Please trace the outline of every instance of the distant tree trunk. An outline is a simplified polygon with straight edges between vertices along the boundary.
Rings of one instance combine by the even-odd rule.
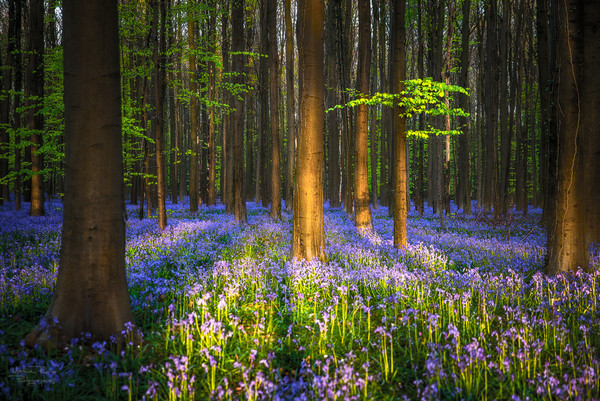
[[[22,89],[22,46],[21,42],[22,30],[22,0],[11,0],[15,5],[14,27],[13,34],[10,36],[14,38],[14,53],[13,57],[14,81],[14,88],[15,94],[12,107],[12,113],[13,118],[11,124],[11,128],[16,129],[21,126],[21,114],[18,109],[21,105],[21,98],[20,94]],[[20,138],[17,134],[15,137],[15,162],[14,170],[17,174],[15,180],[13,188],[14,188],[15,210],[21,210],[22,202],[22,181],[20,173],[21,167],[21,161]]]
[[[52,302],[44,318],[49,324],[39,324],[26,338],[27,345],[39,344],[48,349],[61,348],[83,333],[91,333],[90,342],[101,340],[108,341],[111,336],[120,337],[128,322],[133,322],[125,272],[125,239],[121,122],[121,104],[117,1],[95,0],[63,0],[65,95],[65,171],[66,175],[61,254],[57,280]]]
[[[208,69],[208,97],[209,101],[208,112],[208,116],[209,132],[207,140],[208,152],[208,177],[207,200],[207,205],[212,206],[216,204],[216,190],[215,186],[216,176],[216,153],[215,130],[215,113],[214,109],[216,73],[214,60],[210,58],[207,65]],[[216,42],[215,32],[216,20],[216,2],[212,0],[209,3],[208,31],[210,36],[208,39],[208,51],[211,56],[215,54]]]
[[[30,216],[44,216],[44,208],[43,176],[41,172],[43,168],[42,156],[37,152],[42,146],[42,131],[44,127],[43,115],[39,112],[43,106],[44,86],[44,0],[30,0],[29,11],[29,30],[28,47],[29,55],[26,84],[26,94],[28,106],[28,125],[32,133],[30,137],[31,145],[30,149],[32,174],[31,181],[31,195]]]
[[[353,142],[352,115],[352,110],[345,108],[342,110],[343,126],[344,148],[345,162],[345,187],[343,185],[344,209],[348,214],[352,214],[354,210],[353,199],[354,146]],[[349,88],[351,84],[351,70],[353,43],[351,35],[352,13],[352,1],[341,2],[345,5],[343,20],[344,24],[342,29],[338,32],[341,36],[340,41],[341,63],[341,86],[345,89]],[[344,105],[350,100],[345,91],[341,98]]]
[[[291,15],[291,0],[284,0],[284,6],[286,33],[285,32],[286,44],[286,71],[287,93],[286,100],[287,112],[287,154],[286,183],[285,206],[288,211],[293,209],[294,179],[295,151],[296,132],[295,109],[294,75],[294,60],[293,33]]]
[[[449,85],[452,66],[452,60],[451,53],[454,28],[455,10],[456,6],[455,1],[448,1],[448,27],[446,37],[446,48],[444,64],[444,79],[446,84]],[[450,214],[451,187],[450,166],[451,157],[450,136],[448,133],[444,138],[445,152],[444,150],[443,194],[443,207],[446,214]],[[450,116],[446,114],[445,119],[446,125],[445,129],[448,131],[451,129]],[[445,98],[446,107],[450,108],[448,92],[445,92]]]
[[[169,133],[171,145],[170,154],[170,185],[171,199],[174,205],[178,203],[178,164],[178,155],[180,144],[178,135],[179,127],[179,120],[178,116],[179,102],[178,103],[175,87],[175,71],[171,70],[168,75],[169,83],[169,89],[168,93],[169,103]],[[176,46],[174,26],[175,22],[170,19],[168,27],[169,31],[168,39],[170,48]],[[172,53],[169,57],[169,64],[175,66],[176,55]],[[179,59],[179,54],[176,59]]]
[[[270,82],[269,86],[270,90],[269,93],[271,136],[271,202],[270,217],[277,219],[281,219],[281,184],[280,161],[280,149],[279,145],[280,141],[278,109],[279,107],[279,80],[278,61],[277,28],[277,0],[268,0],[267,13],[268,37],[268,54]]]
[[[501,155],[500,164],[499,190],[495,202],[494,213],[496,217],[507,215],[507,210],[510,196],[509,187],[509,181],[511,166],[511,154],[512,128],[509,123],[509,90],[508,86],[509,78],[509,44],[508,46],[510,23],[510,3],[506,0],[502,0],[502,15],[500,31],[500,36],[498,40],[500,48],[499,63],[500,69],[499,82],[500,130],[500,149]]]
[[[338,19],[341,13],[341,1],[329,1],[327,5],[325,31],[325,40],[327,64],[327,74],[326,107],[331,108],[340,102],[339,91],[339,76],[338,71],[339,67],[336,61],[339,53],[338,48],[338,33],[339,23]],[[340,191],[340,178],[341,174],[340,163],[340,145],[339,110],[332,110],[326,114],[326,119],[328,138],[328,195],[330,203],[330,207],[339,207],[341,204]]]
[[[552,275],[562,272],[588,268],[589,256],[586,240],[586,204],[583,172],[585,149],[581,146],[585,143],[587,134],[597,135],[598,126],[586,132],[582,128],[586,126],[587,116],[582,113],[582,96],[586,91],[585,86],[587,74],[597,74],[596,69],[586,72],[584,65],[584,49],[591,51],[593,46],[597,47],[598,43],[590,44],[586,49],[585,44],[587,39],[584,21],[585,11],[597,16],[598,4],[587,6],[583,0],[558,1],[557,18],[557,52],[559,67],[558,107],[561,112],[558,128],[558,154],[555,219],[547,241],[546,273]],[[592,176],[599,177],[591,171]]]
[[[458,207],[462,209],[464,214],[471,214],[470,178],[469,171],[470,160],[468,122],[466,117],[460,117],[458,120],[463,133],[458,140],[458,176],[457,201]],[[468,71],[470,55],[469,47],[470,19],[470,0],[464,0],[463,5],[463,16],[461,32],[461,45],[460,66],[459,85],[465,88],[469,86],[468,81]],[[459,94],[459,107],[464,110],[468,110],[468,97],[463,94]]]
[[[222,201],[226,206],[226,211],[231,214],[231,168],[230,164],[231,160],[230,150],[230,125],[231,117],[229,113],[223,114],[222,135],[221,180]],[[228,32],[229,28],[229,19],[230,1],[226,0],[223,5],[221,29],[222,47],[223,81],[230,82],[229,78],[226,74],[230,73],[230,54],[229,56],[230,45]],[[227,104],[232,104],[231,95],[228,90],[223,90],[223,102]]]
[[[237,95],[234,102],[235,110],[233,114],[232,156],[233,160],[232,179],[232,204],[235,221],[244,223],[247,219],[243,176],[244,166],[243,141],[244,121],[244,102]],[[245,47],[244,18],[244,0],[234,0],[232,6],[232,51],[237,52],[243,52]],[[243,54],[237,54],[232,56],[232,72],[242,72],[245,60]],[[235,76],[234,83],[241,84],[244,82],[242,76],[238,74]]]
[[[167,225],[167,219],[165,203],[166,193],[165,170],[164,166],[163,149],[164,115],[164,110],[163,106],[165,87],[165,74],[163,62],[161,61],[165,51],[165,28],[166,12],[164,0],[154,0],[152,5],[153,9],[152,31],[153,41],[153,77],[155,109],[154,115],[152,119],[152,124],[155,134],[155,140],[157,175],[158,215],[158,224],[159,230],[164,230]],[[159,38],[159,8],[161,19],[161,27],[160,40]]]
[[[485,131],[486,135],[484,145],[484,182],[483,186],[484,190],[484,212],[488,213],[491,212],[494,202],[498,195],[497,164],[498,166],[497,145],[497,128],[498,124],[497,119],[498,102],[497,98],[498,92],[498,67],[499,63],[497,49],[498,42],[497,33],[497,11],[495,2],[488,2],[485,7],[487,40],[486,43],[486,58],[485,63],[486,73],[484,79],[484,90],[485,92],[484,103],[486,127]]]
[[[372,220],[369,195],[368,174],[368,106],[365,104],[357,106],[356,117],[356,134],[354,143],[355,154],[354,193],[355,215],[355,225],[359,230],[372,229]],[[359,45],[358,43],[359,56],[357,80],[357,89],[360,94],[367,96],[369,91],[369,81],[371,50],[370,7],[369,0],[359,0]]]
[[[406,121],[405,117],[401,116],[402,110],[396,105],[393,110],[393,115],[395,120],[394,127],[395,144],[394,165],[395,174],[394,189],[395,196],[394,205],[394,246],[400,248],[405,248],[407,245],[407,212],[408,214],[407,201],[408,194],[406,184],[408,177],[406,166]],[[400,93],[404,90],[405,70],[405,49],[404,45],[405,41],[405,0],[400,0],[393,3],[391,17],[391,49],[393,60],[392,69],[390,77],[392,85],[392,93]]]
[[[378,177],[377,173],[379,156],[378,153],[377,128],[377,122],[378,108],[371,106],[370,111],[371,124],[370,122],[370,133],[371,177],[371,200],[373,207],[377,210],[379,201],[378,198]],[[378,79],[377,73],[378,69],[379,47],[378,38],[379,40],[379,30],[384,29],[380,26],[379,9],[378,0],[372,0],[373,18],[373,30],[371,39],[373,47],[371,61],[371,79],[370,84],[371,94],[378,91],[377,85]]]
[[[324,113],[324,67],[323,62],[324,0],[299,0],[298,8],[299,56],[299,72],[301,81],[300,112],[300,126],[296,172],[292,250],[292,257],[309,260],[316,258],[325,260],[324,224],[323,219],[323,135]]]
[[[420,138],[417,138],[417,158],[416,177],[414,189],[415,199],[415,207],[420,216],[423,216],[424,212],[424,139]],[[418,7],[417,25],[418,41],[417,64],[417,78],[425,79],[424,70],[425,36],[423,32],[422,23],[423,16],[422,1],[418,0]],[[422,114],[419,118],[419,129],[424,130],[425,116]]]
[[[189,172],[189,188],[190,212],[194,213],[198,211],[199,200],[198,197],[199,192],[198,189],[198,132],[199,128],[198,115],[198,92],[196,55],[195,34],[195,17],[193,13],[188,14],[188,41],[190,54],[189,59],[190,83],[190,144],[191,152]]]

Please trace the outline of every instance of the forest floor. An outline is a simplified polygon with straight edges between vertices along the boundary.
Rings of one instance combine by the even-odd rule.
[[[239,225],[220,207],[201,207],[199,213],[190,215],[187,204],[168,204],[169,228],[159,233],[156,219],[138,220],[136,206],[128,205],[126,266],[135,323],[145,335],[141,346],[128,346],[118,352],[114,343],[97,343],[87,347],[76,341],[67,349],[51,355],[25,347],[22,340],[49,307],[58,266],[62,204],[55,201],[46,203],[47,217],[29,218],[25,210],[17,213],[6,204],[0,210],[0,399],[134,399],[159,400],[190,399],[428,399],[585,400],[600,399],[600,251],[592,249],[592,272],[548,277],[541,273],[545,251],[545,235],[540,226],[541,211],[535,209],[525,216],[515,213],[502,222],[481,216],[448,215],[444,230],[429,208],[423,217],[410,213],[407,250],[398,250],[391,246],[393,223],[384,207],[374,210],[374,232],[361,236],[342,209],[325,208],[326,262],[298,263],[289,260],[293,216],[285,211],[281,222],[268,218],[268,210],[248,202],[248,224]]]

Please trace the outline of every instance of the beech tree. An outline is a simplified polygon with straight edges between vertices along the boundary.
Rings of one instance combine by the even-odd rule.
[[[64,210],[59,270],[52,302],[44,318],[25,339],[29,345],[39,344],[46,348],[60,347],[84,333],[91,333],[91,340],[108,340],[112,336],[118,336],[133,319],[127,287],[125,271],[125,238],[121,128],[121,104],[117,0],[63,0],[64,31],[65,111],[65,187]]]
[[[372,229],[372,218],[370,204],[368,178],[368,108],[367,104],[361,104],[357,106],[356,117],[355,151],[354,196],[354,202],[355,224],[359,230]],[[371,53],[370,4],[369,0],[359,0],[359,49],[357,87],[359,95],[367,95],[369,91],[369,78],[371,58]]]
[[[407,246],[407,200],[408,194],[406,189],[408,176],[406,165],[406,119],[400,107],[396,105],[393,110],[394,121],[393,132],[395,142],[394,147],[395,151],[393,163],[394,175],[394,203],[394,247],[403,248]],[[392,59],[391,82],[392,93],[399,94],[404,90],[405,70],[405,52],[404,48],[405,36],[405,0],[400,0],[393,3],[391,14],[392,21],[391,28]]]
[[[309,260],[316,258],[325,260],[324,224],[323,217],[323,146],[324,102],[324,51],[323,47],[324,25],[324,0],[299,0],[297,26],[298,24],[299,73],[301,82],[300,99],[300,118],[298,148],[298,157],[296,161],[296,172],[292,248],[292,257]]]
[[[589,254],[588,247],[590,243],[599,241],[597,204],[599,191],[591,180],[597,180],[600,175],[600,149],[596,110],[589,107],[598,104],[598,94],[600,90],[596,63],[600,54],[598,46],[599,33],[590,26],[597,23],[600,12],[600,2],[589,3],[582,0],[571,0],[558,3],[557,14],[557,51],[559,67],[558,96],[558,107],[560,111],[558,130],[556,201],[554,220],[548,235],[547,255],[545,270],[549,274],[585,269],[589,267]],[[586,184],[592,185],[594,189],[586,189]],[[591,101],[589,105],[584,101]]]

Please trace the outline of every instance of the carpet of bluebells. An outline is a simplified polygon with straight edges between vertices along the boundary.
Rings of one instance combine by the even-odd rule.
[[[128,206],[126,265],[135,324],[143,333],[143,343],[118,348],[114,342],[85,344],[85,333],[67,348],[50,354],[25,347],[22,340],[49,307],[58,266],[62,205],[54,200],[46,204],[47,217],[34,218],[13,210],[7,203],[0,210],[0,399],[219,400],[223,399],[264,400],[442,399],[447,400],[600,400],[600,251],[592,247],[592,272],[548,277],[541,273],[545,251],[545,235],[540,226],[541,211],[535,209],[525,216],[515,213],[502,222],[482,215],[464,216],[459,213],[447,217],[445,230],[429,208],[424,217],[409,215],[409,246],[403,251],[391,246],[393,223],[386,208],[374,209],[374,232],[358,234],[350,218],[340,209],[325,208],[325,223],[327,263],[290,261],[292,214],[284,212],[281,222],[268,218],[268,210],[248,202],[248,223],[240,226],[220,207],[202,207],[196,215],[188,213],[188,204],[168,204],[169,228],[160,233],[155,219],[138,220],[136,206]]]

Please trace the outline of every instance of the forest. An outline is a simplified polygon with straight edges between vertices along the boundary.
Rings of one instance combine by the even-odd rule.
[[[0,399],[81,400],[317,400],[600,400],[600,73],[600,1],[573,0],[0,0]]]

